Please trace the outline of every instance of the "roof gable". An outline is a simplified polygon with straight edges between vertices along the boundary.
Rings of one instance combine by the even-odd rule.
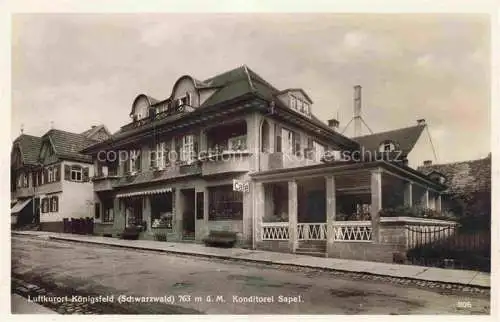
[[[79,152],[83,149],[98,142],[98,141],[90,139],[85,136],[81,134],[74,133],[60,130],[52,129],[41,138],[48,140],[52,143],[54,150],[56,156],[61,159],[68,159],[86,162],[91,162],[91,157]]]
[[[24,134],[23,134],[14,140],[13,145],[18,147],[21,153],[21,159],[24,165],[36,165],[38,162],[38,158],[42,140],[40,137]]]
[[[417,170],[429,176],[435,173],[441,173],[447,178],[446,183],[449,187],[447,192],[452,193],[487,191],[491,190],[491,157],[487,157],[482,159],[459,162],[452,163],[431,165],[418,167]]]
[[[403,156],[407,156],[411,151],[417,142],[421,135],[421,134],[425,127],[425,125],[415,125],[417,126],[408,127],[384,132],[374,133],[374,134],[351,138],[357,142],[368,151],[377,152],[381,144],[385,142],[393,142],[396,146],[397,150],[402,152]]]

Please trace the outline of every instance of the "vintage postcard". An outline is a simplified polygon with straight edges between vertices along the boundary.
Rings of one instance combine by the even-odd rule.
[[[492,31],[493,17],[487,12],[350,12],[330,10],[298,11],[221,10],[201,12],[154,12],[147,8],[142,12],[13,12],[10,16],[11,53],[10,176],[10,260],[10,314],[93,314],[162,315],[166,314],[409,315],[477,315],[491,317],[492,225]]]

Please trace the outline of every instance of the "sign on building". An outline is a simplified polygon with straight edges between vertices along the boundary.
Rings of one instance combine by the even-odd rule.
[[[250,191],[250,183],[247,181],[237,180],[233,180],[233,191],[248,192]]]

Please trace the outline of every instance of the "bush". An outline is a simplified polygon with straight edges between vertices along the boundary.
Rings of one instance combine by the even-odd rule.
[[[408,207],[410,206],[399,206],[394,208],[386,208],[382,209],[379,213],[380,217],[407,217],[424,218],[444,220],[455,220],[457,219],[453,216],[428,208],[416,206]]]

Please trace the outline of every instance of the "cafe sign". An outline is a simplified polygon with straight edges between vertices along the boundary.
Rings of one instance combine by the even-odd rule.
[[[250,184],[248,181],[238,180],[233,180],[233,191],[248,192],[250,191]]]

